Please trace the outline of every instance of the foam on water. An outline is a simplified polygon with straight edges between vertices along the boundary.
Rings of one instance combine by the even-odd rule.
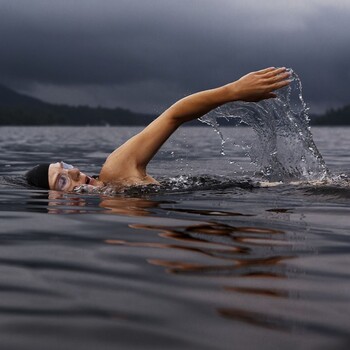
[[[112,196],[121,194],[129,196],[138,196],[146,194],[190,192],[201,190],[215,190],[236,189],[237,191],[242,190],[250,190],[260,185],[248,178],[232,178],[224,176],[201,175],[197,176],[185,175],[179,175],[174,177],[160,179],[160,185],[151,184],[147,185],[130,186],[126,187],[121,187],[110,185],[99,187],[84,184],[76,188],[74,192],[78,193],[101,194],[108,196]]]
[[[211,125],[220,136],[222,141],[222,154],[227,146],[220,127],[219,120],[223,118],[227,120],[238,118],[240,122],[249,126],[255,131],[256,139],[246,147],[251,160],[258,168],[262,172],[263,178],[269,181],[277,181],[288,182],[298,180],[305,181],[326,180],[330,174],[320,153],[315,145],[309,125],[308,109],[302,97],[302,84],[294,70],[290,69],[292,81],[290,85],[277,91],[277,98],[262,101],[257,103],[237,102],[227,104],[219,107],[199,119],[204,123]]]

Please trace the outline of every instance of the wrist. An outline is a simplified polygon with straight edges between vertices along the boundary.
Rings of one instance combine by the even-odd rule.
[[[223,91],[222,93],[223,99],[224,100],[223,103],[233,102],[239,100],[239,90],[237,82],[234,82],[227,84],[222,87]]]

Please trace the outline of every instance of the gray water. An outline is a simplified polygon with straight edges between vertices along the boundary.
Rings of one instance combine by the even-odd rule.
[[[313,128],[314,140],[330,172],[337,180],[277,184],[268,187],[247,154],[257,133],[250,128],[237,127],[220,129],[228,140],[221,155],[221,139],[207,126],[181,128],[168,142],[149,167],[149,173],[162,181],[163,187],[131,190],[121,194],[108,195],[89,193],[61,193],[25,187],[22,176],[27,169],[39,162],[63,160],[76,165],[89,174],[96,174],[107,156],[115,147],[139,130],[135,128],[112,127],[50,128],[0,128],[1,167],[0,174],[0,330],[1,349],[286,349],[348,349],[350,342],[350,235],[350,188],[348,184],[350,157],[349,128]]]

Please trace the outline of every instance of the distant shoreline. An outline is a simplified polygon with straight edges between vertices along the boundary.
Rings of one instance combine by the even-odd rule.
[[[152,122],[157,117],[145,114],[140,114],[125,110],[115,110],[102,108],[96,109],[88,107],[80,107],[58,106],[51,112],[46,111],[27,109],[23,109],[13,108],[4,110],[0,105],[0,126],[79,126],[145,126]],[[310,116],[310,126],[340,127],[338,126],[350,126],[350,112],[340,116],[338,112],[327,113],[322,116]],[[200,126],[199,122],[196,121],[185,124],[189,126]],[[235,124],[224,121],[220,126],[224,127]]]
[[[114,108],[79,106],[58,105],[45,102],[40,100],[17,92],[4,86],[0,85],[0,126],[145,126],[152,122],[158,115],[154,115],[134,112],[127,109],[119,108]],[[337,109],[332,109],[328,111],[323,115],[310,115],[310,125],[315,126],[350,126],[350,105]],[[199,125],[196,121],[186,125]],[[224,121],[222,127],[228,124]]]

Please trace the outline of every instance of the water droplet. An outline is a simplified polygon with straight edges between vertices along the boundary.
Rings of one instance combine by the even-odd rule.
[[[313,141],[309,125],[308,108],[302,97],[302,84],[296,73],[290,68],[292,82],[287,88],[277,91],[278,98],[262,101],[258,103],[234,102],[214,111],[201,118],[202,122],[212,126],[221,139],[221,155],[225,155],[223,146],[226,142],[220,129],[218,118],[224,118],[229,121],[239,117],[239,122],[251,127],[257,137],[239,145],[232,143],[232,148],[240,147],[250,158],[252,163],[259,167],[261,172],[271,180],[278,181],[286,179],[316,179],[325,176],[328,171],[323,159]],[[226,154],[229,146],[225,146]],[[235,162],[229,161],[230,165]]]

